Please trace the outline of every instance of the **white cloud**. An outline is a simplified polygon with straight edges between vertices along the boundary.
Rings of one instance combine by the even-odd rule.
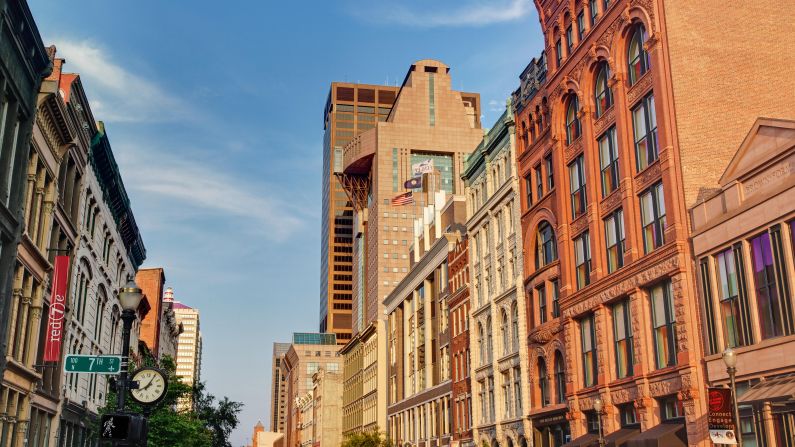
[[[517,20],[523,18],[531,12],[533,5],[531,0],[503,0],[499,1],[489,0],[483,0],[459,2],[460,6],[423,11],[389,0],[386,4],[376,5],[370,4],[369,8],[363,3],[358,3],[352,13],[364,19],[377,22],[391,22],[413,27],[447,27],[470,26],[482,26]],[[427,8],[428,2],[422,2],[422,8]]]
[[[304,228],[310,211],[302,208],[297,204],[284,199],[282,194],[271,185],[243,180],[222,171],[219,166],[166,155],[162,153],[143,153],[138,146],[134,157],[120,157],[120,163],[127,187],[134,193],[139,202],[143,202],[161,217],[179,215],[191,219],[207,216],[234,221],[236,227],[264,237],[272,241],[283,241]],[[133,151],[122,151],[129,154]]]
[[[92,107],[92,111],[96,119],[111,122],[171,121],[185,118],[191,114],[189,107],[180,100],[167,92],[155,82],[144,78],[114,63],[111,56],[98,46],[88,41],[76,41],[66,38],[53,40],[57,48],[57,55],[66,59],[64,71],[80,74]]]

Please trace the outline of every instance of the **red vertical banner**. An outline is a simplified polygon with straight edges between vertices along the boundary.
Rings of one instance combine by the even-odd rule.
[[[60,359],[61,347],[63,336],[65,323],[66,299],[69,265],[69,256],[55,256],[54,269],[47,328],[43,359],[44,362],[58,362]]]

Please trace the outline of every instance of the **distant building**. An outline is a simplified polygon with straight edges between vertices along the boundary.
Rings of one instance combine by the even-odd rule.
[[[416,229],[411,251],[411,267],[407,275],[384,300],[384,311],[387,316],[386,345],[388,387],[387,392],[387,436],[400,446],[450,445],[452,432],[452,389],[450,351],[449,310],[447,300],[450,295],[448,276],[448,257],[465,232],[462,222],[466,219],[464,196],[453,196],[444,203],[445,192],[436,193],[437,199],[442,199],[426,208],[425,215],[436,216],[431,220],[417,219],[413,225]]]
[[[177,321],[183,326],[183,331],[178,338],[176,362],[176,375],[181,378],[184,383],[191,385],[200,382],[201,374],[202,346],[202,335],[200,327],[200,315],[198,310],[190,307],[178,301],[174,301],[173,308]],[[190,406],[193,404],[182,402],[182,406]]]
[[[283,433],[275,433],[271,431],[265,431],[262,422],[260,420],[254,428],[254,432],[252,438],[252,443],[247,447],[279,447],[283,437]]]
[[[313,376],[320,368],[333,373],[341,370],[342,360],[338,353],[340,348],[337,344],[335,334],[331,333],[294,333],[292,343],[281,363],[281,372],[287,381],[285,422],[285,447],[300,447],[304,441],[302,435],[302,418],[301,409],[303,401],[307,395],[311,396],[313,385]]]
[[[321,368],[313,375],[312,406],[313,416],[312,447],[339,447],[342,442],[342,375],[342,371],[331,372]]]
[[[414,231],[413,224],[436,191],[443,191],[447,194],[462,194],[464,186],[460,176],[464,168],[464,159],[481,141],[483,134],[480,124],[480,98],[478,94],[453,90],[449,67],[439,61],[427,59],[411,64],[397,95],[394,106],[383,122],[359,134],[343,147],[342,173],[337,175],[354,207],[353,240],[352,340],[345,348],[344,434],[383,428],[387,425],[387,383],[385,359],[386,337],[383,301],[406,275],[410,266],[409,253]],[[424,188],[406,189],[406,182],[415,178],[414,165],[425,165]],[[400,198],[410,194],[413,201],[400,203]]]
[[[144,268],[137,272],[135,281],[142,290],[145,300],[151,310],[144,317],[140,324],[139,344],[143,343],[151,354],[159,360],[166,354],[175,360],[178,337],[181,331],[181,326],[177,323],[175,314],[173,310],[173,290],[170,288],[164,291],[165,276],[163,268]]]
[[[290,343],[279,343],[277,342],[273,344],[272,364],[271,385],[270,389],[271,395],[271,404],[270,413],[271,417],[270,426],[270,431],[275,432],[284,433],[285,428],[286,396],[286,379],[282,372],[281,365],[285,356],[291,345]]]
[[[335,83],[331,87],[324,110],[323,173],[322,195],[321,262],[320,319],[320,332],[335,332],[339,344],[346,344],[352,337],[352,288],[353,206],[336,174],[342,172],[343,160],[343,148],[357,135],[376,126],[378,122],[385,121],[392,108],[398,88],[394,87],[360,84]]]
[[[181,323],[177,321],[176,313],[174,312],[173,289],[169,286],[163,294],[162,302],[160,332],[157,357],[161,359],[165,356],[170,356],[175,362],[178,345],[179,336],[183,331],[183,327]]]

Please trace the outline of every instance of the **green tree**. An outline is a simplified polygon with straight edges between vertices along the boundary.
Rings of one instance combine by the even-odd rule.
[[[352,434],[346,436],[341,445],[341,447],[393,447],[392,442],[382,433],[377,430]]]

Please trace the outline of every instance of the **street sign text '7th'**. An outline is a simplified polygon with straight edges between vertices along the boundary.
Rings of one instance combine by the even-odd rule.
[[[80,373],[103,374],[112,375],[119,374],[121,367],[121,363],[122,357],[113,355],[83,355],[67,354],[64,363],[64,371],[68,373]]]

